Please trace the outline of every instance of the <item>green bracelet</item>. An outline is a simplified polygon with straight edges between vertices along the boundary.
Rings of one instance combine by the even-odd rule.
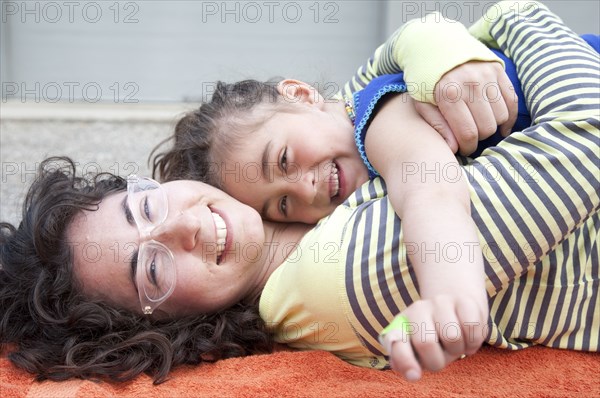
[[[409,322],[406,316],[402,315],[399,315],[394,318],[390,324],[383,329],[379,335],[379,341],[383,346],[383,339],[385,335],[394,330],[399,330],[405,333],[409,333]]]

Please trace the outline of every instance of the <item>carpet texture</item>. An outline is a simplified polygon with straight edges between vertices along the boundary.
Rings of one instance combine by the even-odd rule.
[[[536,347],[513,353],[484,346],[477,354],[455,363],[439,373],[426,373],[421,381],[414,383],[406,382],[394,372],[359,368],[341,361],[330,353],[318,351],[306,352],[281,351],[272,354],[230,359],[198,367],[187,366],[176,369],[167,382],[157,386],[152,385],[151,379],[144,375],[131,382],[119,384],[77,380],[62,382],[35,382],[30,374],[16,368],[3,356],[0,360],[0,395],[5,398],[154,397],[158,398],[193,397],[360,397],[397,396],[410,398],[425,397],[600,397],[600,354],[568,351]]]

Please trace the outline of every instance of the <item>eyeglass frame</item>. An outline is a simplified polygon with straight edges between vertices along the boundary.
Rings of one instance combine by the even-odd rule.
[[[139,177],[134,174],[127,176],[127,194],[126,203],[130,210],[130,213],[137,227],[140,238],[145,235],[149,236],[152,231],[164,223],[168,215],[168,199],[163,187],[158,181],[148,177]],[[156,185],[160,192],[165,205],[165,213],[162,219],[156,223],[151,223],[152,228],[145,228],[135,215],[138,213],[131,210],[134,205],[132,197],[136,186],[140,183],[140,179]],[[137,252],[137,266],[135,282],[142,311],[146,315],[151,315],[157,307],[164,303],[172,294],[175,288],[176,282],[176,276],[172,283],[167,292],[159,299],[155,300],[148,297],[143,286],[140,286],[140,279],[144,273],[143,266],[142,255],[149,243],[163,249],[167,256],[173,271],[176,275],[176,270],[174,256],[170,249],[162,243],[151,238],[140,243]]]

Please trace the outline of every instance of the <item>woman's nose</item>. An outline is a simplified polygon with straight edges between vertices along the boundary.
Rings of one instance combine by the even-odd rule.
[[[148,232],[142,239],[145,240],[155,240],[165,245],[171,249],[182,248],[185,250],[192,250],[196,245],[196,239],[197,233],[200,227],[199,220],[182,212],[174,217],[170,217],[161,224]]]

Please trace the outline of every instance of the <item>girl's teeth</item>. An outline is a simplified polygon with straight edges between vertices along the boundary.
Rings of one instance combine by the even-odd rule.
[[[212,214],[216,229],[217,258],[218,262],[224,250],[226,241],[227,233],[227,228],[225,223],[221,216],[214,212],[210,214]]]
[[[333,183],[333,189],[331,197],[332,197],[336,196],[339,192],[339,176],[337,167],[335,163],[332,163],[332,171],[330,177],[330,178]]]

